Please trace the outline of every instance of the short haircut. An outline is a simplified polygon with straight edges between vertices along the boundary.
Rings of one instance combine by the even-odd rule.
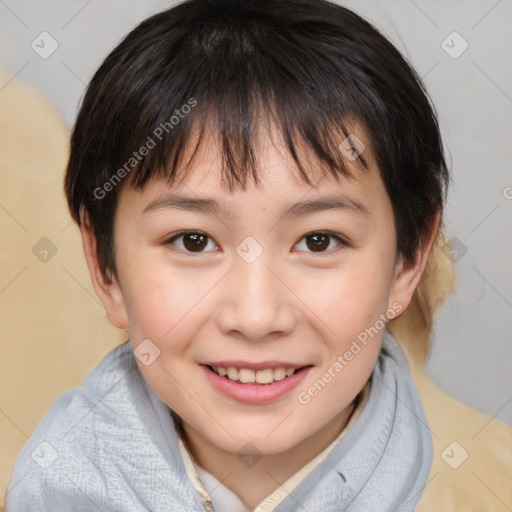
[[[81,226],[81,211],[86,212],[97,240],[100,269],[116,274],[113,238],[113,221],[119,194],[124,186],[142,187],[152,178],[166,178],[171,185],[178,176],[184,177],[205,135],[205,129],[213,129],[222,159],[222,183],[230,191],[245,187],[249,175],[259,184],[255,143],[257,130],[269,126],[270,119],[279,131],[305,182],[311,184],[307,170],[320,167],[335,177],[352,175],[339,144],[351,133],[350,125],[355,122],[365,129],[384,184],[392,204],[397,238],[397,254],[409,265],[428,237],[436,213],[443,210],[449,179],[436,111],[419,76],[395,47],[378,30],[354,12],[325,0],[188,0],[147,19],[134,28],[106,58],[88,85],[72,132],[70,157],[65,178],[65,191],[72,218]],[[193,139],[197,143],[186,165],[183,156]],[[364,152],[358,160],[367,168]]]

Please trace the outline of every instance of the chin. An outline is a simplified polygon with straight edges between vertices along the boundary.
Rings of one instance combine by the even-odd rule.
[[[297,430],[292,433],[289,429],[277,431],[279,428],[269,435],[269,431],[263,432],[251,432],[250,429],[241,429],[239,433],[231,431],[232,437],[224,432],[222,436],[208,437],[209,442],[218,448],[232,453],[245,454],[267,455],[280,453],[289,450],[298,444],[303,438],[298,436]]]

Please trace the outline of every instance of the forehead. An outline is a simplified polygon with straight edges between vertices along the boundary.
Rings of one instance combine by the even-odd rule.
[[[265,132],[258,137],[256,156],[259,185],[250,176],[244,187],[235,187],[232,191],[227,185],[222,172],[223,156],[215,137],[211,134],[202,141],[188,168],[171,184],[164,178],[152,179],[140,190],[123,190],[119,201],[131,203],[141,214],[168,206],[214,214],[231,214],[244,205],[254,202],[266,209],[278,204],[310,203],[321,198],[333,207],[343,207],[356,213],[368,214],[373,207],[387,201],[387,195],[371,150],[371,144],[364,130],[355,126],[349,140],[340,136],[340,152],[344,155],[351,177],[342,176],[334,177],[310,150],[298,149],[300,159],[311,183],[307,183],[301,175],[298,167],[278,133],[274,130]],[[316,204],[289,209],[289,213],[306,213],[322,209],[317,200]],[[363,151],[366,165],[355,155],[354,151]],[[189,142],[184,161],[188,161],[190,149],[196,146]]]

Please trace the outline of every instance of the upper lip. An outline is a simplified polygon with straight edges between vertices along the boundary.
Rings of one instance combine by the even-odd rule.
[[[302,364],[298,363],[298,364],[286,362],[277,361],[250,362],[238,360],[225,361],[227,360],[220,360],[222,361],[217,361],[202,363],[202,364],[216,368],[217,367],[229,368],[229,367],[258,370],[267,369],[284,368],[286,369],[295,368],[295,369],[310,365]]]

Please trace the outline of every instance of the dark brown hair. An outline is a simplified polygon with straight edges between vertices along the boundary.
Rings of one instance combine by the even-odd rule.
[[[80,225],[80,211],[85,210],[97,239],[101,270],[117,275],[113,245],[113,221],[119,193],[124,186],[143,187],[151,177],[166,177],[171,184],[192,162],[182,165],[184,150],[192,139],[192,127],[199,126],[196,151],[201,143],[206,126],[215,128],[223,161],[222,178],[229,191],[245,186],[249,175],[259,184],[254,145],[256,130],[271,118],[283,137],[304,181],[311,184],[302,156],[306,149],[332,176],[351,176],[339,145],[350,131],[346,126],[356,120],[365,130],[394,211],[398,253],[408,265],[425,241],[437,210],[443,210],[449,179],[436,113],[420,78],[395,47],[367,21],[346,8],[324,0],[188,0],[143,21],[110,53],[92,78],[82,102],[71,137],[71,152],[65,180],[65,190],[72,217]],[[361,162],[366,166],[363,152]]]

